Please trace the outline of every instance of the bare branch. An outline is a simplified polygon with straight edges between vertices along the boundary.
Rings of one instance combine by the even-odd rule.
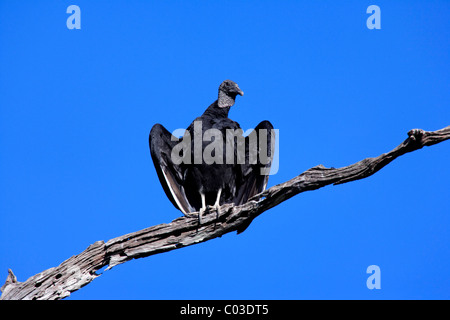
[[[99,276],[98,271],[107,266],[107,270],[127,261],[177,249],[212,239],[233,231],[242,232],[258,216],[265,211],[302,192],[313,190],[332,184],[340,184],[368,177],[382,168],[401,155],[450,139],[450,125],[440,130],[427,132],[419,129],[415,129],[408,132],[408,138],[397,147],[391,151],[374,158],[367,158],[354,164],[340,168],[326,168],[321,165],[311,168],[298,176],[284,183],[274,186],[240,206],[228,204],[222,206],[218,217],[212,209],[199,226],[197,217],[180,217],[167,224],[161,224],[115,238],[107,242],[99,241],[91,245],[83,252],[66,260],[58,266],[44,271],[31,277],[23,282],[18,282],[10,269],[5,284],[1,287],[2,293],[1,300],[16,299],[61,299],[69,296],[71,292],[75,291],[86,285]]]

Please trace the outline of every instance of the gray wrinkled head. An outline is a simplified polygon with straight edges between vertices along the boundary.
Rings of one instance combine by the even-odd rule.
[[[229,107],[233,105],[235,100],[236,96],[239,95],[243,96],[243,92],[235,82],[230,80],[224,80],[219,87],[219,107]]]
[[[244,93],[243,92],[235,82],[231,80],[224,80],[219,87],[219,94],[222,90],[222,92],[231,97],[234,98],[239,94],[239,95],[243,96]]]

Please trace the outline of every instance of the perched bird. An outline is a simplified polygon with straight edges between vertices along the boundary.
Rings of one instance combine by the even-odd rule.
[[[228,118],[229,109],[234,105],[237,94],[243,96],[243,92],[236,83],[230,80],[224,80],[219,87],[218,99],[211,104],[200,117],[196,118],[186,130],[184,136],[179,139],[172,134],[160,124],[156,124],[152,127],[149,137],[149,144],[151,156],[161,184],[167,196],[174,206],[186,215],[198,211],[199,223],[208,205],[212,205],[217,211],[218,216],[220,205],[227,203],[242,204],[255,195],[262,192],[267,186],[268,176],[273,156],[274,142],[274,132],[273,127],[269,121],[263,121],[245,138],[243,132],[238,123]]]

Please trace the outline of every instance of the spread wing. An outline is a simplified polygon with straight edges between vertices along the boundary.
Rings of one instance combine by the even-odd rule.
[[[174,206],[185,214],[195,211],[190,204],[186,196],[183,184],[184,178],[183,168],[178,164],[174,163],[172,156],[172,149],[179,143],[178,139],[174,136],[160,124],[157,124],[152,127],[149,137],[149,141],[150,153],[160,182],[167,196]]]
[[[272,125],[269,121],[262,121],[245,139],[245,164],[241,165],[242,171],[242,181],[235,199],[234,204],[239,205],[245,203],[252,197],[264,191],[268,183],[269,173],[273,158],[275,139],[275,132]]]

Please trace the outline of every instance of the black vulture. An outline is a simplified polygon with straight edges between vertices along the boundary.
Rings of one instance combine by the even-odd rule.
[[[236,96],[243,96],[243,92],[236,83],[230,80],[224,80],[219,87],[218,99],[209,106],[204,113],[190,124],[182,138],[178,138],[174,136],[160,124],[156,124],[152,127],[149,137],[150,153],[161,184],[167,196],[174,206],[188,216],[192,212],[198,212],[199,222],[208,205],[212,205],[219,215],[219,206],[226,203],[242,204],[255,195],[260,194],[266,187],[273,156],[275,136],[272,124],[268,121],[261,122],[248,136],[244,137],[243,132],[238,123],[228,118],[230,107],[234,105]]]

